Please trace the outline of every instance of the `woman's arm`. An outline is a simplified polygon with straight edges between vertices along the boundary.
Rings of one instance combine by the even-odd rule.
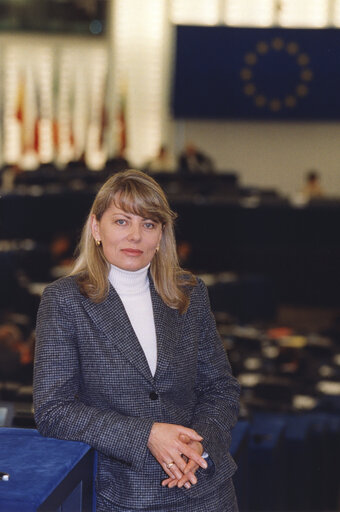
[[[121,460],[139,470],[143,467],[144,461],[148,451],[147,444],[153,423],[153,419],[121,415],[113,410],[107,410],[87,405],[78,399],[81,381],[81,375],[75,328],[72,312],[65,302],[63,290],[52,284],[46,288],[42,298],[37,318],[35,363],[34,374],[34,401],[35,419],[39,432],[46,436],[85,442],[108,456]],[[95,373],[92,378],[97,379]]]
[[[232,375],[230,365],[222,345],[211,310],[207,290],[203,282],[199,279],[199,286],[194,292],[200,294],[192,300],[199,300],[200,322],[199,330],[200,334],[198,357],[198,369],[196,383],[196,389],[197,401],[192,421],[190,426],[203,437],[202,444],[188,439],[185,440],[189,445],[196,449],[199,454],[204,450],[207,455],[212,472],[217,468],[224,456],[229,450],[232,428],[237,421],[239,406],[240,387],[237,381]],[[185,469],[183,469],[184,475],[181,479],[166,479],[161,484],[169,487],[180,486],[189,487],[197,482],[196,472],[199,466],[190,458]]]
[[[199,280],[199,284],[201,299],[201,332],[198,356],[198,368],[196,384],[197,403],[191,425],[204,439],[203,443],[204,449],[209,455],[216,467],[219,465],[225,453],[229,450],[231,438],[231,431],[238,418],[240,387],[238,381],[232,376],[231,368],[222,344],[210,306],[207,289],[203,282]]]

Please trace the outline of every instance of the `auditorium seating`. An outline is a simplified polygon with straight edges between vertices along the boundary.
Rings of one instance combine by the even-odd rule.
[[[240,511],[277,511],[288,512],[335,511],[339,510],[340,496],[340,476],[339,447],[340,425],[339,418],[328,413],[290,414],[278,414],[258,412],[253,415],[251,421],[240,420],[234,429],[231,451],[240,467],[234,478],[235,487],[238,498]]]
[[[173,208],[178,214],[176,233],[178,240],[190,242],[191,251],[189,265],[196,272],[223,272],[227,269],[242,275],[266,277],[275,289],[279,301],[297,304],[317,305],[330,307],[338,304],[340,243],[335,227],[340,221],[340,203],[336,200],[311,203],[298,208],[274,191],[241,187],[234,173],[209,176],[197,176],[181,177],[175,173],[159,175],[159,181],[163,183]],[[53,181],[35,179],[34,174],[42,171],[28,171],[17,176],[23,182],[16,185],[13,191],[2,194],[0,201],[0,239],[13,239],[32,238],[41,245],[49,241],[51,234],[60,231],[69,233],[76,241],[98,187],[112,171],[112,167],[103,171],[75,170],[43,170]]]
[[[241,510],[302,511],[320,510],[334,511],[339,509],[340,469],[340,329],[336,324],[326,332],[312,333],[276,325],[276,312],[282,301],[315,305],[338,306],[340,278],[339,271],[340,243],[334,228],[340,213],[339,202],[315,204],[295,209],[273,191],[241,188],[234,173],[216,178],[161,174],[156,176],[168,192],[173,209],[179,213],[176,229],[178,241],[189,241],[191,251],[187,265],[206,280],[218,327],[234,372],[242,386],[240,420],[234,430],[231,450],[240,467],[234,479]],[[73,243],[72,252],[98,186],[112,172],[112,168],[101,171],[86,171],[75,165],[61,172],[49,167],[18,176],[15,190],[0,197],[0,276],[3,285],[0,289],[0,322],[9,321],[18,324],[27,337],[33,332],[40,290],[57,275],[50,270],[58,263],[51,253],[51,246],[54,236],[66,236]],[[32,389],[30,381],[0,376],[0,425],[30,429],[35,427],[32,406]]]

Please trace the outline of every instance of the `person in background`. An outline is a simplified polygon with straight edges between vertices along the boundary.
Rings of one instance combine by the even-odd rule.
[[[324,196],[324,192],[321,185],[319,175],[316,171],[312,170],[306,174],[305,178],[305,182],[304,186],[302,190],[302,196],[306,201],[317,198],[320,198]]]
[[[0,179],[1,177],[0,184],[1,184],[0,188],[5,192],[11,192],[14,190],[15,186],[15,181],[17,177],[18,176],[23,172],[19,165],[15,164],[8,164],[3,167],[0,172]]]
[[[180,173],[185,174],[211,174],[214,170],[214,165],[212,159],[205,154],[201,151],[191,142],[186,144],[186,145],[183,151],[179,156],[178,161],[178,169]]]
[[[34,383],[34,408],[37,427],[42,435],[64,439],[82,441],[91,445],[99,454],[96,481],[97,512],[162,512],[200,512],[207,511],[234,512],[238,510],[232,479],[236,466],[229,452],[232,428],[238,417],[240,387],[233,375],[211,312],[206,287],[202,281],[179,267],[176,250],[173,225],[175,217],[162,190],[153,178],[139,171],[129,170],[113,175],[99,190],[85,224],[79,246],[78,256],[71,274],[47,286],[43,294],[37,320]]]
[[[177,251],[179,262],[181,266],[182,267],[186,269],[190,268],[191,259],[193,251],[193,248],[191,243],[187,240],[179,240],[177,244]]]
[[[59,232],[54,234],[49,244],[49,252],[52,269],[56,267],[60,269],[60,270],[65,269],[64,275],[68,273],[67,269],[73,266],[73,259],[74,247],[72,247],[73,238],[71,233],[63,232]]]
[[[26,340],[22,332],[19,327],[12,322],[8,322],[0,324],[0,381],[15,381],[24,384],[32,384],[33,369],[34,337],[32,333]]]
[[[176,169],[176,164],[166,145],[162,144],[160,147],[158,152],[156,156],[145,164],[145,171],[150,172],[158,173],[159,172],[172,172]]]

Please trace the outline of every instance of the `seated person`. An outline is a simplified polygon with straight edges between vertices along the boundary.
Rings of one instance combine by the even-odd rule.
[[[306,201],[313,199],[323,197],[324,193],[320,181],[320,177],[316,171],[311,170],[307,174],[305,180],[305,184],[302,190],[302,195]]]
[[[0,381],[15,381],[24,384],[31,384],[33,379],[33,363],[34,341],[33,336],[30,336],[28,340],[25,340],[24,336],[18,326],[10,322],[0,325]]]
[[[199,150],[197,148],[193,143],[189,142],[185,147],[184,151],[179,155],[178,164],[179,172],[186,174],[195,173],[204,174],[208,174],[214,172],[214,167],[212,159],[206,155],[206,154]]]
[[[175,170],[176,165],[174,160],[168,150],[167,145],[161,145],[159,150],[156,156],[145,164],[145,170],[151,172],[170,172]]]

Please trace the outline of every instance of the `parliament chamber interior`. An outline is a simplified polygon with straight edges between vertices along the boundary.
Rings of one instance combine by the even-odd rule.
[[[82,227],[98,189],[111,174],[130,168],[139,169],[157,179],[177,216],[175,227],[179,260],[182,267],[201,277],[207,286],[216,324],[234,373],[241,386],[240,416],[232,435],[231,452],[238,465],[234,480],[240,511],[340,511],[340,144],[340,117],[338,53],[340,33],[340,0],[142,0],[101,0],[33,1],[29,11],[17,0],[5,0],[0,5],[0,289],[0,429],[35,430],[32,389],[36,315],[45,285],[69,273]],[[90,509],[88,496],[83,503]]]

